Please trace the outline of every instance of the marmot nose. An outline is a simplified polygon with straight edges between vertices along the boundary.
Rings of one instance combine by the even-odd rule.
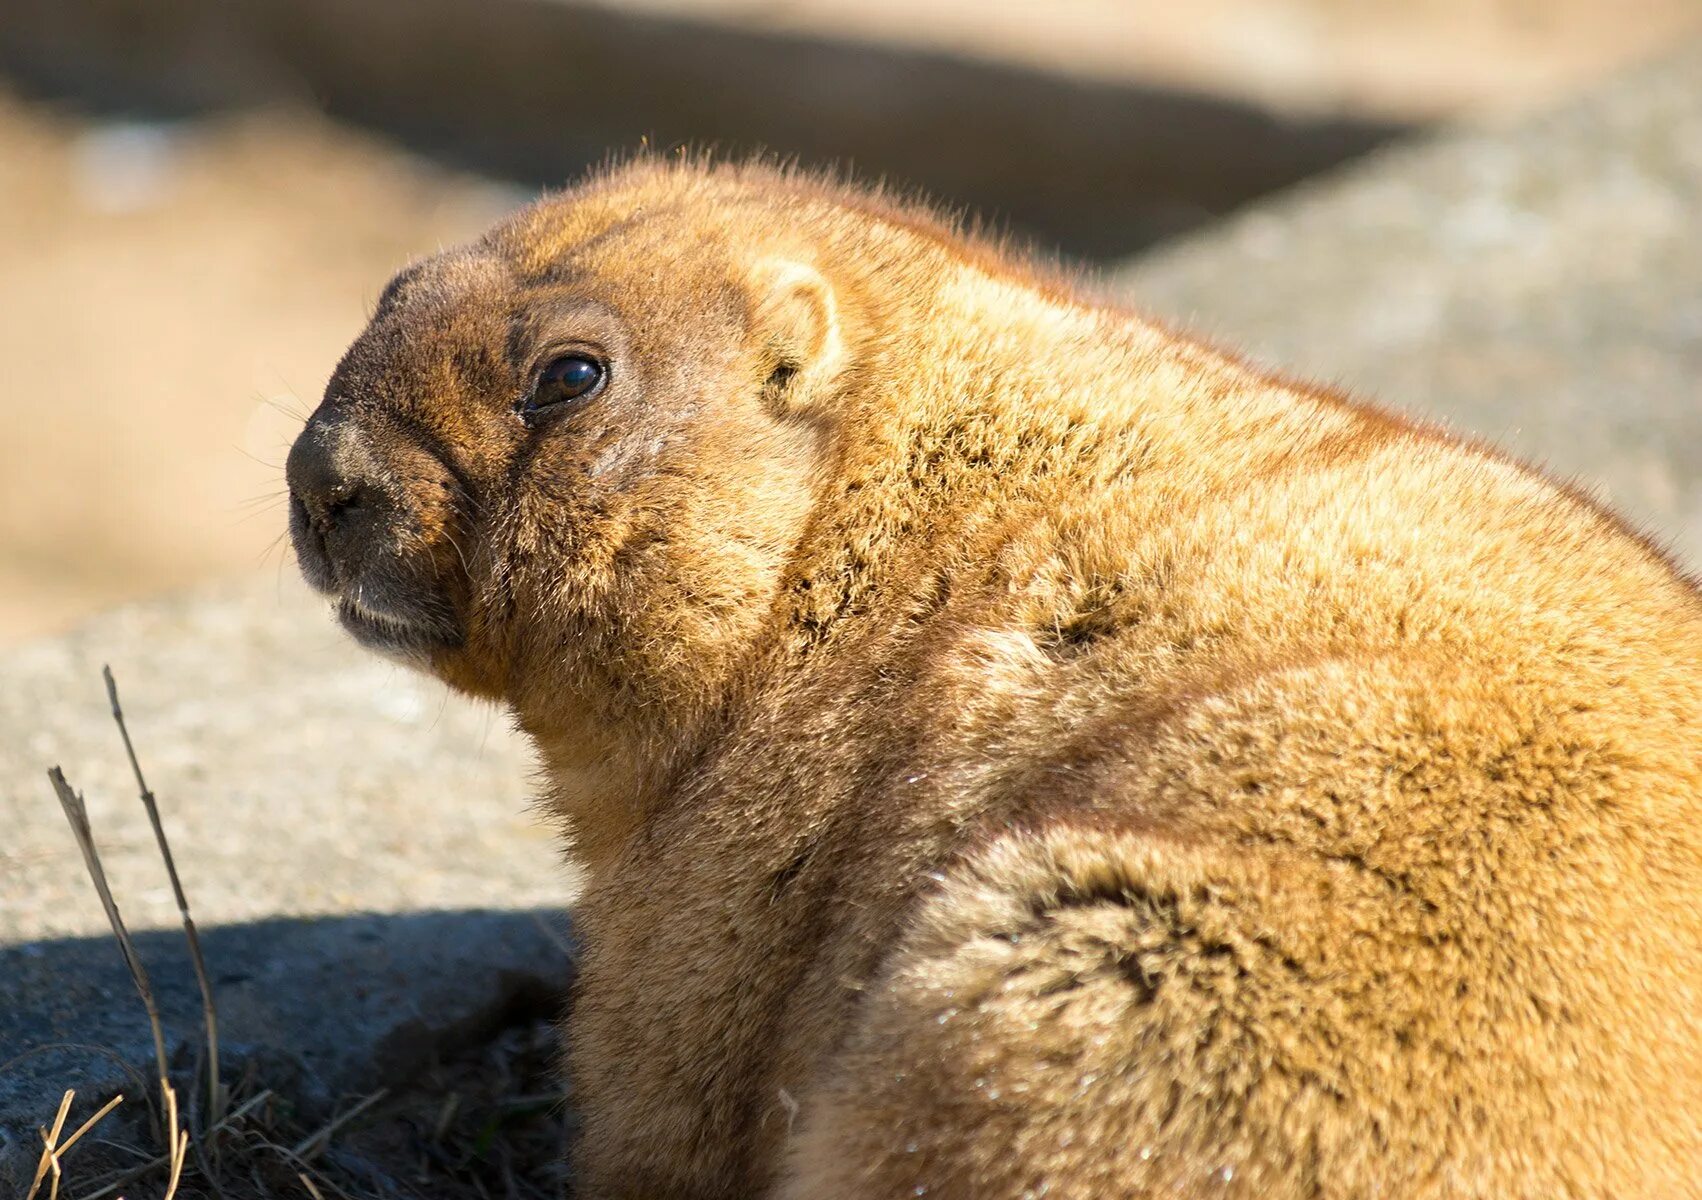
[[[359,478],[348,471],[345,465],[349,456],[344,452],[342,444],[348,433],[341,420],[315,415],[292,446],[286,461],[286,481],[293,499],[303,507],[309,520],[322,535],[331,532],[340,517],[361,504],[365,486]]]

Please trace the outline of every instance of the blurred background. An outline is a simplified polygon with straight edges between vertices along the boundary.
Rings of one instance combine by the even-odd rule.
[[[218,576],[292,569],[282,543],[282,453],[389,275],[412,258],[472,235],[507,210],[616,153],[690,143],[734,153],[761,149],[925,189],[1107,273],[1274,193],[1442,124],[1506,123],[1564,102],[1702,32],[1700,0],[710,0],[0,0],[0,585],[0,645],[63,629],[99,608]]]

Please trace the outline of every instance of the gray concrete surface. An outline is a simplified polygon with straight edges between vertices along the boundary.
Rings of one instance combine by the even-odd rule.
[[[309,1108],[405,1075],[433,1055],[479,1036],[519,1006],[535,1012],[564,987],[570,967],[559,940],[575,881],[559,863],[552,832],[529,811],[526,753],[499,714],[450,699],[441,688],[356,649],[292,577],[231,586],[182,600],[114,612],[63,638],[22,646],[0,657],[0,1066],[0,1194],[11,1195],[7,1174],[34,1167],[38,1124],[49,1120],[64,1087],[90,1102],[114,1090],[135,1091],[125,1069],[151,1075],[151,1044],[145,1017],[44,771],[57,762],[84,793],[112,886],[159,994],[171,1044],[193,1051],[199,1037],[199,1000],[169,890],[104,699],[99,667],[112,663],[148,781],[157,794],[217,987],[228,1069],[254,1055]]]
[[[1383,152],[1138,260],[1112,281],[1136,304],[1272,364],[1489,438],[1561,474],[1599,483],[1615,506],[1676,550],[1692,569],[1702,564],[1702,44],[1638,72],[1565,109],[1518,127],[1459,133]]]

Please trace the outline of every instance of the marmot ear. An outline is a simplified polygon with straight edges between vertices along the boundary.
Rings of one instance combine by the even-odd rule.
[[[777,413],[804,412],[827,392],[841,367],[845,356],[837,302],[831,285],[817,270],[803,263],[788,259],[769,259],[758,264],[755,273],[755,327],[767,358],[768,373],[764,387],[765,397]]]

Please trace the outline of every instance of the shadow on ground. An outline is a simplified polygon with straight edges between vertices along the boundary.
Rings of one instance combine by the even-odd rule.
[[[376,1088],[403,1089],[452,1060],[465,1062],[508,1031],[550,1021],[561,1011],[572,972],[562,912],[457,911],[272,920],[205,930],[202,941],[219,1011],[223,1078],[242,1094],[269,1087],[287,1102],[293,1119],[310,1127]],[[147,1017],[112,938],[92,937],[32,942],[0,948],[0,1135],[0,1192],[22,1194],[41,1148],[36,1126],[50,1123],[64,1089],[78,1091],[72,1127],[112,1093],[124,1092],[130,1102],[121,1109],[133,1127],[145,1113],[143,1082],[155,1074]],[[183,936],[176,930],[140,933],[134,937],[161,1009],[174,1071],[191,1074],[201,1047],[200,1000]]]
[[[607,157],[647,143],[658,149],[707,144],[733,154],[764,150],[925,189],[1074,254],[1101,258],[1126,254],[1372,148],[1404,127],[1349,119],[1287,120],[1246,104],[1199,94],[1084,80],[937,54],[735,29],[573,3],[515,0],[12,0],[0,25],[0,68],[36,89],[85,102],[180,115],[233,105],[295,99],[379,129],[433,155],[523,182],[554,186]]]

